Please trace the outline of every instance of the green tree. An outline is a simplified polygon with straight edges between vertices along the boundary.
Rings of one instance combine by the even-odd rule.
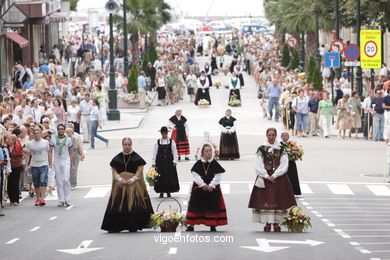
[[[319,68],[317,67],[319,66],[314,66],[314,69],[312,75],[312,83],[317,90],[322,90],[323,86],[323,79]]]
[[[128,93],[137,93],[138,91],[138,70],[136,65],[132,64],[130,73],[128,81],[127,86]]]
[[[281,66],[286,67],[288,67],[290,63],[290,53],[288,45],[285,43],[284,42],[283,46],[281,62]]]
[[[142,70],[148,75],[146,76],[149,76],[147,72],[148,68],[147,67],[148,61],[149,63],[148,52],[145,52],[143,56],[142,66]]]
[[[290,70],[294,70],[299,67],[300,58],[298,49],[296,48],[292,48],[291,52],[292,54],[292,59],[290,63]]]
[[[147,57],[148,55],[148,61],[152,63],[153,65],[154,63],[158,58],[157,52],[156,49],[156,45],[154,41],[150,41],[148,48]]]
[[[316,64],[314,56],[310,56],[309,60],[309,64],[308,64],[306,72],[307,78],[307,82],[309,83],[313,83],[313,73],[316,67],[317,67]]]
[[[72,11],[76,11],[77,9],[77,5],[79,0],[64,0],[62,1],[69,2],[70,4],[70,10]]]

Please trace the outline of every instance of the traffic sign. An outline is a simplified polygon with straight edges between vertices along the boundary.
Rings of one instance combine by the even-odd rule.
[[[324,59],[325,63],[325,67],[340,68],[341,59],[340,58],[340,53],[332,52],[328,52],[330,53],[325,53]]]
[[[360,56],[360,50],[359,46],[354,44],[349,44],[344,50],[344,56],[349,60],[357,60]]]
[[[361,62],[360,64],[360,61],[345,61],[344,64],[346,67],[356,67],[360,66]]]
[[[287,45],[291,48],[296,47],[298,45],[298,41],[295,37],[291,36],[287,39]]]
[[[330,48],[330,49],[333,53],[334,52],[342,53],[344,49],[344,45],[343,41],[339,40],[335,40],[331,43]]]
[[[382,59],[381,55],[382,51],[381,30],[360,30],[360,49],[362,50],[361,55],[361,67],[370,69],[381,68],[382,66]]]

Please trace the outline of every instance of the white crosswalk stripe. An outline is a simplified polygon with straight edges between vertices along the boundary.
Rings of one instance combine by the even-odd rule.
[[[94,198],[105,197],[111,189],[110,187],[98,187],[96,188],[91,188],[88,193],[83,197],[85,198]]]
[[[344,184],[327,184],[328,187],[333,194],[342,195],[352,195],[354,194],[351,190],[348,185]]]
[[[390,196],[390,189],[385,185],[366,185],[367,187],[374,195],[379,196]]]
[[[307,184],[300,184],[301,192],[304,194],[312,194],[313,192],[309,185]]]

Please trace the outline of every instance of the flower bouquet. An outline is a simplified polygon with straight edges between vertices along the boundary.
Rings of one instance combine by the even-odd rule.
[[[200,160],[200,150],[202,146],[203,148],[203,144],[207,143],[208,144],[213,148],[214,154],[214,159],[217,160],[219,159],[219,152],[218,148],[213,142],[211,138],[205,133],[205,139],[203,143],[199,146],[198,146],[196,151],[195,158],[196,160]]]
[[[216,82],[212,85],[218,89],[220,88],[222,84],[220,82]]]
[[[178,225],[186,226],[186,221],[185,216],[181,213],[181,206],[179,202],[175,199],[173,198],[166,198],[158,204],[157,209],[158,213],[152,214],[150,218],[149,227],[156,229],[158,225],[161,228],[161,232],[175,232]],[[177,210],[170,207],[169,210],[165,210],[159,211],[158,212],[160,204],[168,200],[173,200],[177,202],[179,206],[180,210],[180,212]]]
[[[145,180],[148,182],[149,186],[154,186],[156,182],[157,178],[159,175],[156,169],[154,168],[150,168],[148,172],[146,174]]]
[[[120,93],[118,97],[126,103],[129,104],[139,103],[140,101],[139,94],[131,93]]]
[[[310,217],[305,215],[303,209],[297,206],[294,206],[290,208],[289,207],[287,215],[283,218],[283,225],[287,227],[290,233],[291,232],[301,232],[307,229],[312,226],[311,225]]]
[[[289,160],[292,161],[302,160],[304,153],[303,149],[301,145],[297,145],[296,141],[293,141],[291,140],[284,144],[286,151],[288,155]]]
[[[200,99],[198,102],[198,106],[200,107],[204,107],[205,108],[209,106],[210,102],[208,100],[204,99]]]
[[[236,94],[234,93],[233,93],[228,104],[229,106],[236,107],[241,106],[241,101],[238,99]]]

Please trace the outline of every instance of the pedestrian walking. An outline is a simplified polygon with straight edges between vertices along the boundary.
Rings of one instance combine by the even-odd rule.
[[[301,195],[300,183],[299,182],[298,172],[296,164],[294,160],[289,160],[288,165],[287,175],[289,179],[291,186],[295,195]],[[282,140],[281,143],[284,147],[289,141],[290,137],[288,132],[282,132],[281,137]]]
[[[209,104],[207,105],[211,105],[211,100],[209,90],[209,81],[204,71],[202,71],[199,78],[198,77],[197,89],[198,87],[197,92],[194,103],[198,106],[198,102],[201,100],[205,100],[208,101]]]
[[[338,137],[341,138],[341,133],[343,133],[342,138],[344,139],[346,134],[346,130],[351,128],[351,107],[348,103],[349,98],[349,94],[344,94],[342,99],[339,100],[337,104],[338,114],[337,113],[336,127],[339,131]]]
[[[195,75],[193,70],[190,70],[189,76],[188,74],[186,78],[187,89],[187,93],[190,97],[190,101],[193,102],[195,101],[195,90],[197,87],[197,79],[196,75]]]
[[[171,197],[171,193],[176,192],[180,190],[177,172],[176,166],[178,158],[178,154],[175,141],[169,138],[168,137],[168,128],[164,126],[160,128],[161,138],[154,144],[153,148],[152,163],[152,167],[156,168],[159,175],[155,184],[154,189],[157,193],[160,193],[160,198],[164,198],[163,194],[167,192],[167,197]]]
[[[143,109],[146,107],[145,99],[146,97],[146,90],[147,84],[145,76],[145,74],[142,70],[139,74],[138,79],[138,91],[140,103],[140,108]]]
[[[110,233],[119,232],[126,229],[130,232],[135,232],[147,227],[150,221],[150,216],[154,213],[146,187],[143,175],[144,166],[146,163],[141,156],[132,149],[132,140],[128,137],[122,138],[122,152],[117,155],[111,160],[110,165],[112,169],[112,186],[111,193],[102,224],[100,228]]]
[[[26,148],[27,152],[25,156],[26,160],[26,166],[25,170],[27,175],[28,170],[30,169],[32,177],[34,187],[36,195],[36,199],[35,206],[42,206],[46,205],[44,198],[48,182],[49,156],[49,141],[42,139],[42,132],[40,128],[34,128],[33,133],[34,139],[26,144]]]
[[[91,114],[90,119],[91,117],[91,145],[90,149],[95,149],[95,138],[97,138],[102,141],[106,144],[106,147],[108,147],[110,141],[97,133],[98,129],[98,128],[102,128],[102,124],[100,116],[99,107],[99,103],[97,99],[94,99],[92,102],[92,107]]]
[[[309,126],[308,133],[312,135],[313,136],[317,136],[318,134],[318,130],[319,126],[317,114],[318,110],[319,100],[317,97],[317,91],[312,91],[310,95],[310,98],[308,102],[309,112],[308,118],[309,120]]]
[[[65,125],[59,124],[57,127],[57,131],[58,135],[53,136],[50,142],[49,159],[49,168],[52,169],[54,168],[55,173],[55,177],[57,185],[58,203],[58,207],[70,207],[70,193],[71,189],[70,178],[70,169],[74,170],[74,164],[73,160],[74,156],[72,146],[73,146],[72,141],[65,133]]]
[[[383,141],[384,121],[384,110],[383,103],[384,99],[382,97],[382,91],[378,89],[377,91],[376,89],[376,95],[372,100],[371,104],[374,123],[373,130],[374,128],[373,140],[376,141]]]
[[[268,110],[269,114],[268,119],[271,120],[272,120],[273,114],[273,110],[275,106],[275,121],[278,122],[279,122],[279,99],[281,95],[282,91],[282,90],[277,80],[273,80],[272,85],[269,85],[266,91],[267,96],[269,97],[268,106]]]
[[[66,128],[65,132],[67,136],[71,139],[72,143],[73,155],[73,166],[70,170],[70,178],[71,190],[75,189],[77,185],[77,178],[79,165],[80,161],[84,161],[84,154],[81,141],[75,134],[73,128],[70,128],[68,123],[68,128]]]
[[[366,140],[370,137],[372,136],[373,116],[372,118],[371,107],[372,99],[373,99],[375,94],[374,91],[370,90],[369,91],[367,96],[364,100],[362,106],[363,111],[364,109],[364,120],[363,133],[364,137]]]
[[[355,138],[358,138],[358,134],[359,130],[362,126],[361,119],[361,108],[362,108],[360,99],[358,94],[357,91],[353,91],[352,93],[352,97],[349,101],[349,105],[351,106],[351,127],[352,127],[349,133],[349,137],[351,137],[352,128],[354,128],[355,132]]]
[[[90,98],[90,94],[86,92],[84,100],[80,102],[80,116],[79,114],[81,127],[83,131],[83,143],[89,143],[91,139],[91,118],[92,106],[92,102]]]
[[[232,100],[233,94],[235,97],[235,99],[240,101],[241,103],[240,87],[239,83],[239,79],[236,75],[236,72],[233,72],[229,82],[229,87],[230,91],[229,92],[228,104],[230,105]]]
[[[14,206],[18,205],[19,201],[19,185],[20,177],[22,170],[22,164],[23,154],[21,146],[17,144],[18,139],[16,135],[12,134],[8,134],[6,142],[9,154],[11,163],[11,171],[8,176],[7,185],[8,196],[10,201],[10,205]]]
[[[329,138],[331,127],[333,111],[333,104],[331,100],[329,98],[329,93],[325,91],[322,94],[322,99],[319,103],[318,107],[317,117],[323,133],[324,138]]]
[[[298,91],[298,95],[292,102],[292,108],[293,108],[295,112],[296,124],[296,129],[298,133],[298,137],[305,137],[307,136],[308,116],[309,108],[308,104],[309,100],[308,97],[304,96],[304,91],[305,90],[301,89]]]

